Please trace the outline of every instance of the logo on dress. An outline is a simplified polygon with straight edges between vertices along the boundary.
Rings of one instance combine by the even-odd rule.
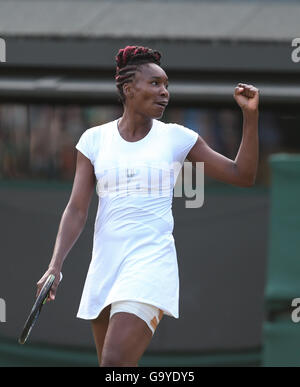
[[[130,178],[136,175],[137,173],[135,169],[133,168],[127,168],[126,170],[126,174],[128,178]]]

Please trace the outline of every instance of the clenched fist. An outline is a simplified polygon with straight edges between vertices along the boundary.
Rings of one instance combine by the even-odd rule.
[[[256,111],[258,110],[259,98],[259,90],[252,85],[245,84],[243,83],[239,83],[237,87],[235,87],[234,95],[233,95],[236,101],[243,111]]]

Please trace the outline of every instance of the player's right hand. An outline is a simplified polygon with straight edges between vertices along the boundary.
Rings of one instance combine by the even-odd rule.
[[[62,278],[62,275],[60,271],[52,269],[48,269],[37,283],[37,289],[36,296],[37,298],[39,294],[49,275],[53,274],[55,277],[55,279],[52,286],[48,296],[47,301],[54,301],[56,294],[57,288]]]

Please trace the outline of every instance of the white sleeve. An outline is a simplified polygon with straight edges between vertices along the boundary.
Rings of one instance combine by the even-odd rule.
[[[183,164],[185,159],[189,152],[195,144],[198,138],[198,133],[192,130],[181,125],[176,124],[172,124],[171,133],[172,140],[173,146],[173,156],[174,160]]]
[[[88,129],[82,134],[77,144],[76,145],[76,149],[80,151],[83,154],[90,160],[93,165],[94,163],[94,147],[92,134],[90,129]]]

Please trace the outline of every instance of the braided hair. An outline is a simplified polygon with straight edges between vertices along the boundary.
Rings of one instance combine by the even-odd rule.
[[[117,65],[115,78],[119,96],[121,102],[124,103],[125,101],[125,96],[123,90],[123,85],[128,82],[132,82],[136,71],[138,70],[138,66],[143,64],[150,63],[154,63],[160,66],[161,55],[159,51],[154,50],[147,47],[139,46],[126,46],[124,49],[120,49],[116,57],[115,57]]]

